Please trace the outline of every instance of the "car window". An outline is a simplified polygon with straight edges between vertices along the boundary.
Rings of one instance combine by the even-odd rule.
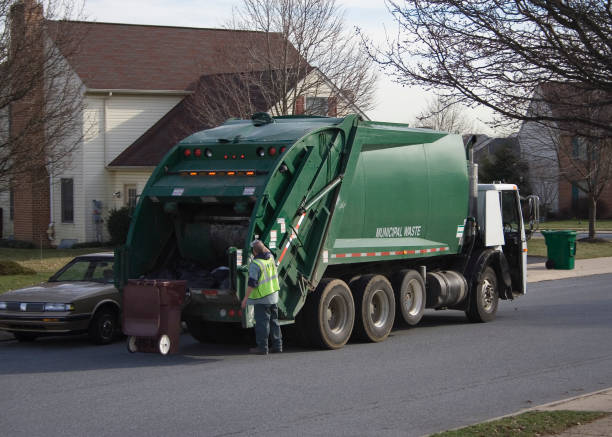
[[[91,275],[91,280],[99,282],[111,283],[114,281],[113,270],[113,264],[109,262],[98,262],[96,263],[92,263],[92,267],[93,267]]]
[[[97,260],[78,260],[71,264],[66,268],[55,275],[52,279],[52,281],[89,281],[109,283],[113,282],[113,261]]]

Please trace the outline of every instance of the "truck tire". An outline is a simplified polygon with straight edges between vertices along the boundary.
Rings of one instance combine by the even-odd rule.
[[[310,342],[315,346],[330,349],[338,349],[343,347],[349,339],[353,330],[355,319],[355,306],[351,292],[347,284],[340,279],[324,278],[320,282],[315,291],[307,298],[304,317],[308,330]]]
[[[496,274],[492,267],[487,266],[476,279],[473,284],[470,294],[470,301],[469,306],[466,312],[468,319],[472,322],[478,323],[491,321],[495,318],[499,301],[499,294]]]
[[[361,340],[376,342],[384,341],[388,336],[394,324],[395,310],[395,300],[392,287],[389,281],[383,275],[365,275],[350,284],[355,300],[355,306],[356,320],[354,332],[354,337]]]
[[[189,332],[192,337],[201,343],[208,343],[213,342],[206,322],[200,320],[194,319],[186,319],[185,321]]]
[[[416,326],[420,321],[424,312],[426,303],[425,284],[420,274],[414,270],[402,270],[395,275],[392,282],[395,298],[396,310],[399,309],[402,317],[395,317],[398,322],[402,321],[409,326]]]

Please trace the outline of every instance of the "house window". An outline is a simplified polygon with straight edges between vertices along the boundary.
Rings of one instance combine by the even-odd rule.
[[[305,110],[306,114],[310,115],[325,116],[328,114],[329,108],[329,102],[327,97],[306,97],[306,105]]]
[[[135,208],[137,200],[137,192],[136,185],[124,185],[124,193],[125,205],[127,206],[131,209]]]
[[[74,222],[74,196],[73,179],[69,178],[61,178],[61,216],[62,222],[66,223],[70,223]]]

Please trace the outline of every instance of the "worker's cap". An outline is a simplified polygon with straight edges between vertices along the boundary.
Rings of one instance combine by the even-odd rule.
[[[261,243],[262,242],[258,239],[253,240],[250,244],[250,247],[253,248],[257,243]]]

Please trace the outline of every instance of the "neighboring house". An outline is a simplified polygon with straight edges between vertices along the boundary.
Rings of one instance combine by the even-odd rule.
[[[248,60],[253,58],[252,49],[259,39],[264,46],[266,34],[259,32],[102,23],[61,21],[50,23],[84,35],[79,51],[68,60],[76,84],[81,87],[84,97],[84,111],[77,116],[81,119],[83,139],[61,172],[49,175],[49,192],[23,192],[22,187],[14,186],[0,194],[0,206],[3,212],[3,236],[47,245],[47,233],[52,235],[51,245],[64,245],[76,242],[104,241],[108,239],[105,220],[112,209],[134,205],[153,169],[165,154],[181,139],[212,124],[196,116],[197,99],[206,99],[214,95],[223,100],[222,93],[210,79],[224,75],[238,75],[252,67]],[[294,113],[303,113],[314,105],[318,115],[336,115],[335,103],[322,92],[316,96],[299,96]],[[13,211],[14,197],[33,199],[38,195],[33,213]],[[267,110],[255,97],[255,111]],[[319,74],[315,69],[308,74]]]
[[[516,137],[509,137],[505,138],[499,137],[489,137],[486,135],[478,135],[473,149],[474,151],[474,159],[476,163],[481,163],[484,159],[494,155],[498,151],[504,147],[510,147],[512,151],[516,153],[517,156],[520,156],[520,151]],[[466,137],[471,139],[471,135]]]
[[[585,129],[570,121],[564,122],[539,121],[522,122],[518,137],[521,156],[529,165],[529,181],[534,193],[540,197],[541,206],[544,213],[572,217],[584,215],[587,207],[587,194],[578,188],[579,182],[568,182],[576,177],[572,165],[579,163],[584,151],[581,145],[581,134]],[[564,109],[561,103],[555,104],[556,99],[561,95],[561,101],[571,91],[588,104],[588,97],[576,91],[571,85],[555,83],[551,83],[538,88],[528,110],[530,114],[536,114],[542,116],[558,116],[562,113],[567,114],[570,109]],[[612,184],[607,184],[598,201],[598,218],[612,217]]]

